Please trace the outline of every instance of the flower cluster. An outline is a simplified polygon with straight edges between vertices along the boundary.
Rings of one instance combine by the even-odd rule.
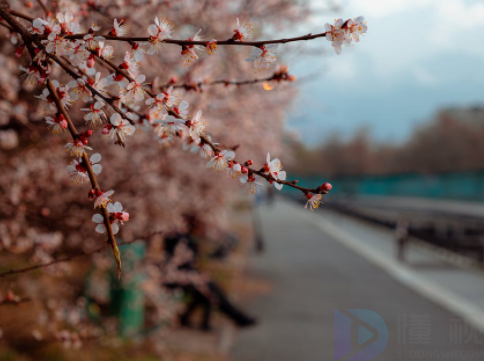
[[[344,23],[343,19],[336,19],[334,25],[327,23],[325,25],[326,39],[331,42],[335,50],[336,54],[341,54],[343,45],[347,46],[351,45],[352,41],[359,42],[359,36],[367,32],[367,26],[363,16],[353,19],[348,20]]]

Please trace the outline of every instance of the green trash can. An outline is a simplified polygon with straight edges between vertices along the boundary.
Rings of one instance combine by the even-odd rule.
[[[145,244],[141,242],[131,244],[119,247],[120,251],[123,268],[123,273],[120,281],[117,280],[116,270],[114,269],[111,275],[111,288],[110,297],[111,301],[110,308],[110,313],[118,318],[119,332],[120,336],[125,337],[132,337],[138,335],[142,332],[144,324],[144,295],[141,286],[144,279],[144,274],[139,270],[145,257]]]

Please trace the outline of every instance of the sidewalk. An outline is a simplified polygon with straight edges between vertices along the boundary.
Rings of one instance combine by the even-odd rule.
[[[335,212],[327,211],[323,208],[322,212],[313,212],[308,220],[346,246],[361,255],[374,264],[386,271],[400,282],[452,312],[457,314],[484,333],[484,272],[467,267],[463,258],[457,256],[448,261],[449,256],[437,253],[432,248],[411,243],[406,250],[406,262],[402,264],[395,260],[395,242],[394,233],[390,230],[348,217]],[[462,262],[462,268],[455,265]],[[297,205],[288,205],[288,207],[297,207]]]
[[[266,244],[266,253],[252,256],[249,268],[249,278],[260,278],[272,284],[272,291],[248,304],[249,309],[261,322],[256,328],[240,331],[230,357],[236,361],[333,360],[334,324],[334,309],[368,309],[377,313],[386,321],[389,336],[388,343],[383,353],[376,360],[413,359],[408,352],[425,352],[425,360],[442,360],[441,352],[446,352],[446,360],[470,360],[484,354],[484,344],[461,342],[457,344],[448,338],[455,324],[464,325],[468,322],[482,328],[484,277],[475,271],[457,268],[434,256],[426,250],[409,249],[409,265],[400,265],[393,258],[393,233],[325,210],[310,212],[299,205],[288,201],[277,199],[273,207],[261,206],[258,210],[262,231]],[[429,342],[414,344],[402,341],[402,334],[408,330],[404,329],[400,321],[409,315],[430,315],[431,319]],[[465,329],[475,334],[476,329],[471,327]],[[461,352],[469,353],[463,358]]]

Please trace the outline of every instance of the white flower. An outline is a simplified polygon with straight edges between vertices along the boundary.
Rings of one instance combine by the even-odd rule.
[[[146,98],[145,104],[151,107],[151,108],[155,108],[159,111],[164,110],[166,113],[165,103],[166,105],[166,97],[165,93],[160,93],[155,96],[156,97],[151,97],[147,99]]]
[[[71,107],[72,101],[69,91],[69,85],[61,86],[57,80],[52,80],[51,82],[54,87],[63,107],[66,108]],[[50,97],[49,89],[45,88],[40,95],[34,97],[46,101],[48,105],[48,109],[53,112],[57,112],[57,107],[52,97]]]
[[[247,193],[251,193],[254,194],[256,193],[263,187],[263,183],[259,182],[260,177],[253,174],[248,175],[247,173],[246,175],[242,176],[239,180]]]
[[[61,132],[66,130],[68,126],[68,124],[63,114],[58,114],[60,115],[55,115],[54,118],[47,116],[45,118],[47,123],[49,127],[49,129],[52,129],[53,133],[61,133]]]
[[[211,168],[216,170],[220,172],[221,171],[226,169],[228,165],[228,162],[233,160],[235,157],[235,153],[232,151],[224,150],[220,152],[216,152],[214,157],[207,163],[207,168]]]
[[[163,118],[167,113],[166,107],[171,108],[180,104],[182,100],[182,93],[178,90],[174,90],[172,86],[164,92],[158,94],[153,98],[148,98],[145,103],[147,105],[153,108],[156,108],[159,113],[161,113],[160,118]]]
[[[101,192],[97,197],[94,203],[94,208],[100,207],[101,208],[105,208],[107,204],[111,201],[110,196],[115,193],[114,192],[113,190],[109,190],[111,191]]]
[[[93,127],[97,125],[103,124],[107,119],[107,115],[105,111],[102,109],[105,105],[105,104],[102,100],[98,100],[91,104],[89,108],[81,108],[81,111],[85,111],[88,112],[85,116],[84,114],[84,119],[86,122],[91,122],[91,126]]]
[[[57,12],[56,18],[61,27],[63,32],[67,34],[75,34],[81,32],[82,30],[80,26],[77,22],[73,21],[74,19],[73,15],[69,12],[63,13],[59,12],[58,14]]]
[[[181,54],[183,56],[184,60],[184,65],[187,66],[189,65],[191,61],[194,61],[198,59],[198,55],[199,55],[203,54],[205,50],[205,46],[199,45],[184,45],[182,49]],[[190,41],[200,41],[202,40],[200,35],[201,29],[195,34],[196,35],[192,38],[187,39]]]
[[[71,64],[76,67],[81,65],[83,63],[89,58],[90,54],[90,53],[85,47],[85,42],[80,40],[76,40],[76,41],[72,43],[70,47],[70,51],[68,57]]]
[[[45,29],[49,26],[49,23],[43,19],[39,18],[38,18],[34,20],[32,24],[32,27],[28,29],[32,34],[44,34]]]
[[[209,144],[205,143],[199,143],[199,145],[198,145],[200,149],[199,152],[200,156],[204,159],[208,159],[213,157],[214,156],[214,152],[212,148]]]
[[[104,41],[105,39],[104,37],[95,35],[91,33],[87,33],[83,38],[84,42],[85,40],[85,45],[88,49],[93,51],[97,49],[99,47],[99,43]]]
[[[186,101],[182,101],[178,106],[174,106],[172,109],[173,111],[181,117],[183,118],[187,118],[189,113],[188,111],[189,105],[190,104]]]
[[[227,173],[230,177],[235,178],[242,174],[242,168],[240,164],[234,161],[231,161],[229,162],[228,163],[227,169]]]
[[[306,210],[309,204],[309,206],[311,211],[318,208],[321,203],[322,203],[321,198],[322,200],[322,195],[320,194],[306,194],[306,196],[308,199],[308,200],[305,206],[305,208]]]
[[[146,91],[143,86],[144,86],[145,76],[143,75],[138,75],[135,79],[135,81],[129,83],[126,89],[123,94],[123,102],[129,105],[135,105],[140,102],[144,100],[146,93]]]
[[[113,56],[114,50],[112,46],[106,44],[102,41],[99,41],[98,46],[96,50],[99,57],[105,59],[109,59]]]
[[[101,80],[101,73],[97,72],[95,76],[94,81],[90,78],[88,80],[92,87],[94,88],[100,93],[105,96],[109,95],[107,90],[105,89],[109,84],[109,82],[107,78],[102,78]]]
[[[249,39],[253,38],[254,32],[254,28],[251,23],[243,22],[245,23],[240,24],[239,18],[237,18],[237,26],[235,30],[234,31],[233,39],[236,40],[242,41],[246,39]]]
[[[193,141],[197,143],[197,145],[200,141],[200,136],[204,135],[207,123],[206,122],[202,120],[202,111],[198,111],[193,119],[190,120],[190,123],[189,134]]]
[[[359,17],[348,21],[347,26],[347,32],[349,36],[348,37],[350,40],[351,43],[351,39],[356,42],[359,42],[359,36],[366,33],[368,28],[365,21],[363,16]]]
[[[154,20],[155,24],[151,24],[148,28],[148,32],[150,35],[149,43],[145,43],[148,45],[147,53],[151,55],[156,53],[161,50],[162,42],[166,39],[171,38],[171,34],[173,30],[174,25],[169,20],[165,19],[159,20],[157,16]]]
[[[46,79],[45,75],[41,74],[39,70],[36,66],[30,64],[28,68],[26,68],[21,65],[20,64],[19,69],[25,73],[20,76],[23,79],[27,85],[37,85],[42,84],[45,80]]]
[[[68,83],[69,88],[71,89],[70,93],[71,99],[75,101],[81,98],[84,102],[88,102],[92,95],[92,94],[91,90],[87,87],[86,82],[84,79],[80,78],[77,79],[72,81]]]
[[[158,132],[160,136],[164,134],[168,136],[176,136],[178,131],[182,131],[186,129],[185,122],[183,119],[179,119],[170,115],[165,118],[166,119],[157,120],[156,119],[155,124],[161,124],[161,127]]]
[[[129,123],[130,122],[125,119],[123,119],[119,113],[115,113],[111,115],[110,121],[113,126],[115,126],[111,129],[110,133],[112,138],[119,136],[120,139],[124,142],[126,136],[129,136],[135,133],[135,127]]]
[[[342,27],[345,22],[341,19],[336,19],[334,26],[327,23],[325,24],[326,38],[328,41],[332,42],[332,46],[333,46],[337,55],[341,54],[343,42],[345,41],[345,31]]]
[[[124,224],[124,222],[129,221],[129,213],[124,210],[122,204],[119,202],[115,202],[114,204],[110,203],[106,206],[109,213],[109,221],[114,235],[119,232],[119,224]],[[100,214],[95,214],[92,218],[93,222],[98,224],[95,229],[99,233],[106,233],[106,228],[104,224],[104,217]]]
[[[135,77],[137,73],[137,70],[139,66],[139,62],[143,59],[140,59],[140,55],[138,55],[143,53],[134,52],[134,56],[131,56],[130,52],[127,51],[123,62],[120,67],[125,70],[127,70],[129,74],[133,77]]]
[[[71,143],[67,143],[65,147],[65,150],[69,152],[71,156],[75,156],[79,158],[86,154],[86,150],[92,150],[92,148],[84,144],[80,139],[76,139]]]
[[[67,170],[72,180],[76,183],[83,183],[89,181],[89,177],[87,173],[87,170],[83,164],[82,160],[74,160],[67,166]],[[97,175],[101,173],[103,167],[99,163],[101,159],[101,155],[99,153],[95,153],[90,157],[90,161],[92,168],[93,172]]]
[[[64,39],[62,35],[61,36],[62,29],[60,25],[54,25],[51,29],[51,31],[48,36],[46,41],[43,41],[43,43],[47,43],[46,48],[46,53],[54,53],[60,56],[63,55],[70,55],[70,51],[71,45],[70,41]]]
[[[114,36],[121,37],[129,34],[129,29],[128,25],[123,25],[123,21],[122,20],[118,23],[117,19],[114,19],[114,24],[113,28],[110,33],[110,34]]]
[[[277,57],[278,53],[276,51],[279,44],[270,44],[266,46],[261,46],[260,48],[256,47],[252,49],[251,56],[245,60],[253,63],[255,68],[259,70],[270,69],[272,64],[277,61]]]
[[[276,181],[279,180],[286,180],[286,172],[282,170],[283,168],[281,163],[279,159],[276,158],[272,160],[270,158],[270,154],[268,153],[267,155],[266,162],[264,165],[264,173],[266,174],[270,174]],[[276,182],[273,182],[274,185],[276,189],[280,190],[283,188],[283,184],[280,184]]]

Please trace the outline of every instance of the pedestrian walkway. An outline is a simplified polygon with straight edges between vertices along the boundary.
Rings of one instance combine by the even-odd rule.
[[[409,253],[409,265],[400,265],[393,258],[393,233],[325,210],[313,212],[305,211],[300,205],[278,199],[272,207],[262,206],[258,211],[267,252],[253,257],[249,269],[251,275],[272,282],[273,292],[259,298],[247,306],[260,320],[260,325],[253,329],[240,331],[232,352],[232,358],[237,361],[256,360],[278,361],[291,360],[333,360],[333,328],[334,310],[367,309],[376,312],[385,320],[389,333],[388,346],[376,360],[408,360],[421,358],[427,360],[484,360],[484,339],[476,327],[466,327],[470,320],[474,326],[481,326],[482,298],[484,277],[474,271],[455,268],[424,250],[411,249]],[[416,325],[411,321],[424,317],[429,322]]]

